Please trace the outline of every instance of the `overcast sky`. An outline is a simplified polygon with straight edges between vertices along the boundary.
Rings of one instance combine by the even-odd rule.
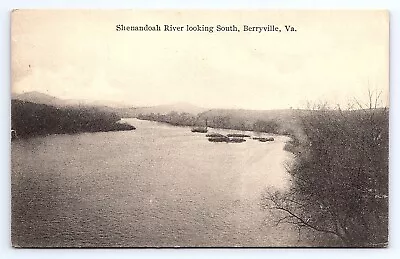
[[[344,106],[354,98],[366,101],[368,89],[382,91],[383,102],[388,106],[389,90],[388,16],[386,12],[254,12],[198,12],[72,11],[17,11],[12,14],[12,91],[16,93],[38,91],[65,99],[103,100],[138,106],[185,102],[204,107],[263,109],[302,107],[308,102],[326,101]],[[117,32],[114,27],[119,24],[130,25],[198,25],[236,25],[242,32]],[[257,26],[278,25],[283,32],[243,32],[243,25]],[[293,25],[297,32],[284,32],[284,25]]]

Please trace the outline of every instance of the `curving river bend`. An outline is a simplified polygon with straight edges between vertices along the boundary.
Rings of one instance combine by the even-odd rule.
[[[87,246],[91,247],[186,246],[300,246],[308,244],[299,240],[296,230],[286,225],[274,226],[273,216],[260,208],[260,196],[267,188],[287,188],[289,180],[284,164],[291,159],[290,154],[283,149],[287,137],[277,136],[274,142],[263,143],[249,139],[243,143],[210,143],[203,134],[189,132],[191,128],[170,126],[165,124],[134,119],[124,119],[138,128],[134,131],[87,133],[72,135],[55,135],[31,138],[26,140],[19,139],[12,142],[12,241],[15,246],[64,247]],[[224,133],[236,132],[232,130],[211,130]]]

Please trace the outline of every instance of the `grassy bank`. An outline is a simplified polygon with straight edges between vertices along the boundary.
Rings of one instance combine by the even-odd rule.
[[[42,104],[38,104],[24,101],[12,100],[11,107],[11,121],[12,129],[16,130],[18,137],[26,137],[39,135],[58,134],[69,134],[81,132],[89,132],[131,130],[136,128],[127,124],[117,123],[121,118],[113,113],[109,113],[93,108],[71,108],[65,107],[61,108]]]

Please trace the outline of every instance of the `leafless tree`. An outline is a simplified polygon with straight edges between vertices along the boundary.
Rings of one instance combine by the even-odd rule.
[[[297,153],[294,163],[288,170],[292,178],[292,185],[287,192],[269,191],[263,197],[263,208],[281,212],[276,224],[288,223],[297,226],[299,230],[305,228],[327,234],[337,239],[345,246],[383,246],[387,245],[388,225],[388,186],[389,114],[387,108],[378,108],[378,103],[381,93],[373,93],[369,90],[369,104],[363,105],[357,101],[359,109],[347,110],[316,109],[301,117],[301,123],[302,131],[305,135],[297,142],[297,148],[302,151]]]

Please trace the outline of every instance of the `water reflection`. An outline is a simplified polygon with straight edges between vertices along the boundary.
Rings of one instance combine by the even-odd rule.
[[[250,140],[240,144],[209,143],[203,134],[194,134],[188,128],[132,119],[125,119],[137,127],[137,131],[88,133],[72,135],[57,135],[12,141],[12,223],[13,243],[22,246],[285,246],[300,245],[295,231],[288,226],[273,227],[268,213],[259,209],[260,195],[268,188],[287,188],[288,176],[284,168],[284,162],[290,160],[289,154],[283,150],[285,137],[276,136],[274,142],[266,143]],[[215,130],[224,133],[235,131]]]

